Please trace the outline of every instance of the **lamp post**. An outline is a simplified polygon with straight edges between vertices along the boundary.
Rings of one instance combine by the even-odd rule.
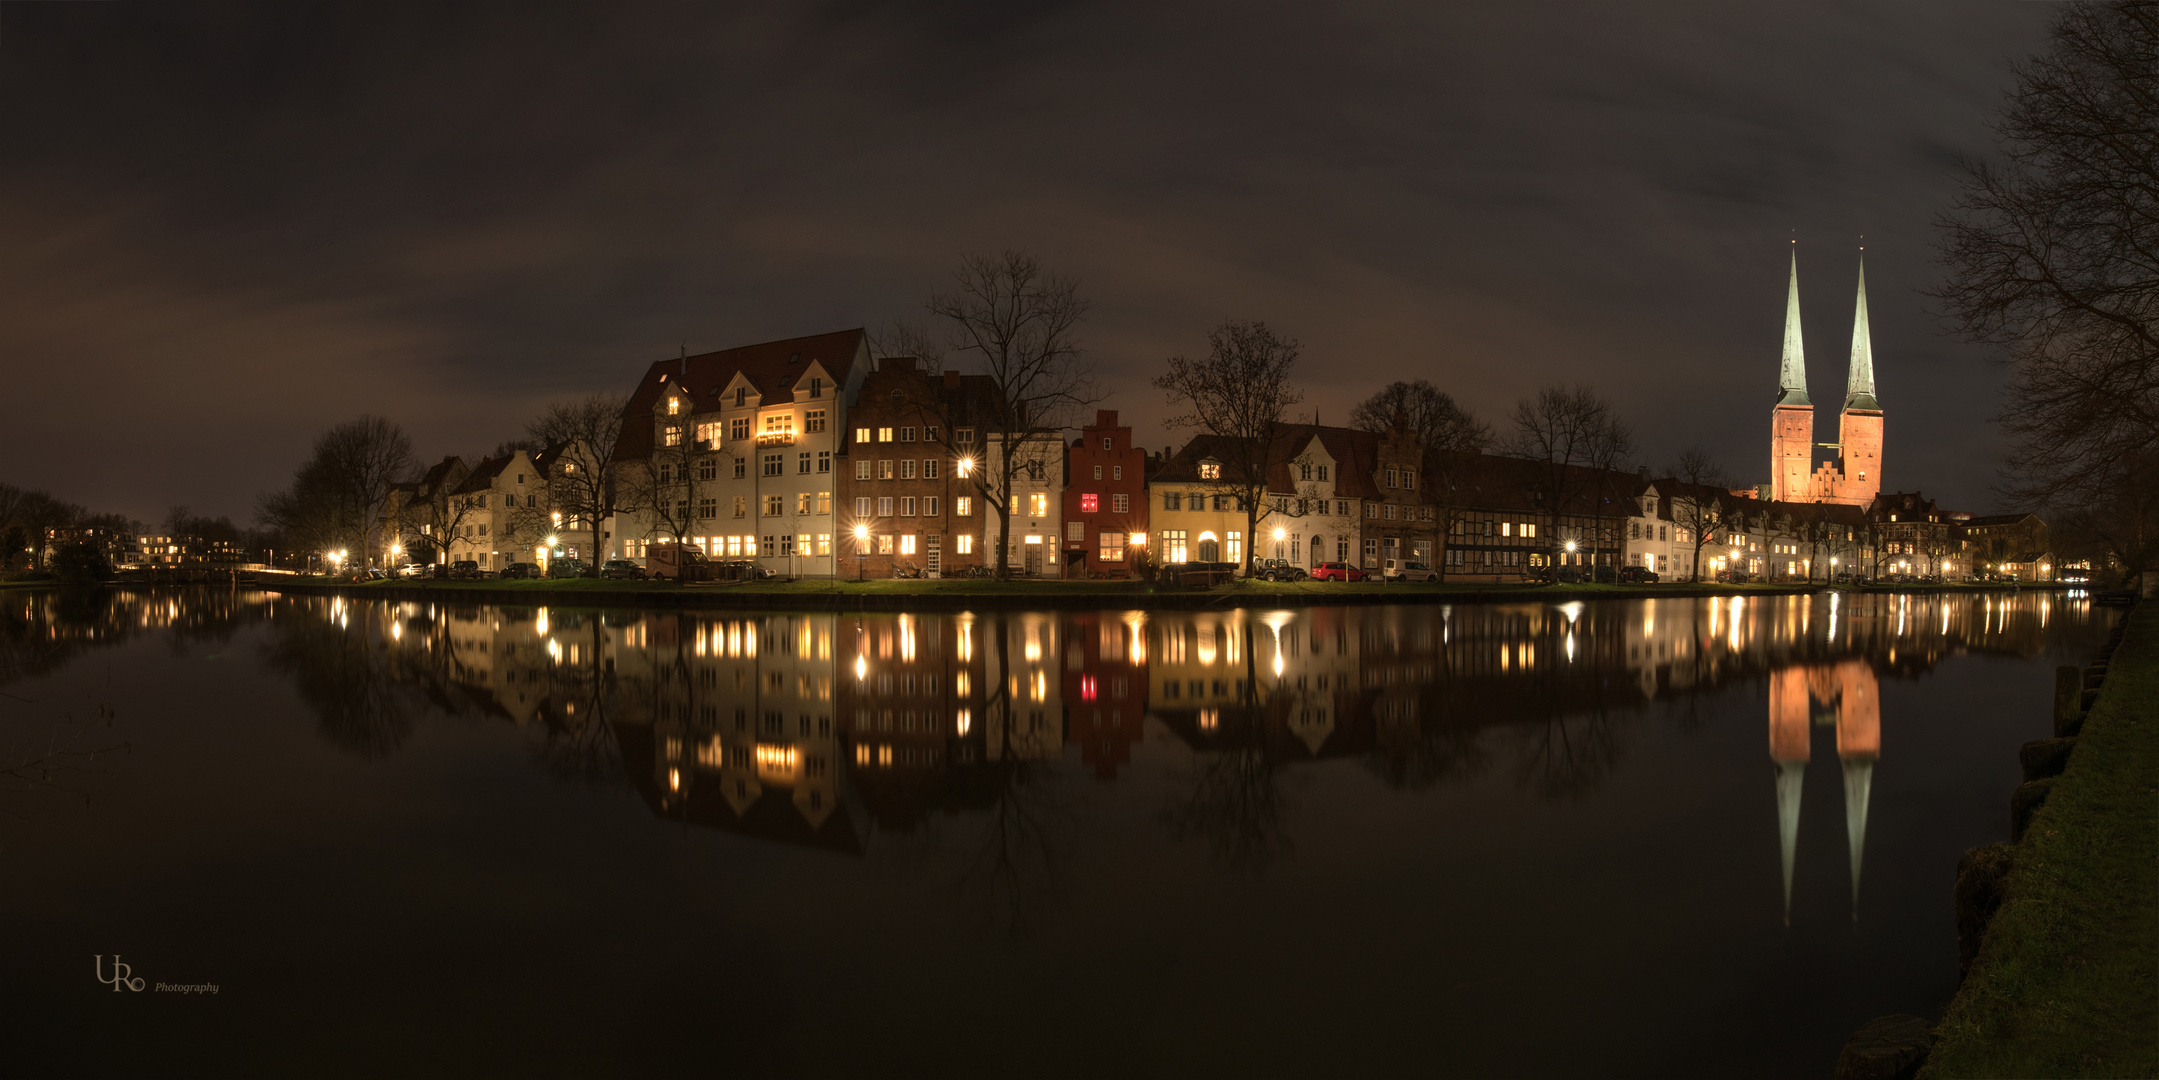
[[[868,538],[869,533],[866,526],[858,524],[853,530],[857,545],[858,573],[858,582],[866,580],[866,561]]]

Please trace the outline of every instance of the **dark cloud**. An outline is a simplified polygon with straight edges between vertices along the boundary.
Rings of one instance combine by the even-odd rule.
[[[238,516],[286,474],[316,429],[366,409],[400,419],[428,454],[490,447],[551,395],[629,384],[651,358],[909,315],[962,251],[1022,244],[1083,279],[1097,306],[1087,337],[1117,406],[1161,444],[1161,405],[1144,380],[1224,317],[1261,317],[1305,342],[1310,403],[1329,421],[1385,379],[1425,375],[1492,415],[1543,380],[1589,380],[1621,400],[1653,462],[1699,440],[1751,474],[1765,472],[1788,239],[1798,230],[1811,380],[1832,401],[1845,377],[1857,236],[1866,233],[1877,371],[1888,416],[1888,481],[1982,510],[1998,449],[1989,416],[2002,378],[1986,352],[1944,339],[1915,290],[1931,282],[1929,219],[1953,196],[1960,157],[1984,153],[2008,60],[2042,48],[2049,11],[2041,5],[892,5],[235,5],[0,3],[0,338],[9,404],[0,442],[7,477],[148,517],[175,501]]]

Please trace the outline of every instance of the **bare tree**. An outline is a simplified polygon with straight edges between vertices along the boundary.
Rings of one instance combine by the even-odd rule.
[[[1492,428],[1427,380],[1395,381],[1351,409],[1351,425],[1371,433],[1386,433],[1399,422],[1413,435],[1421,449],[1424,500],[1435,508],[1433,562],[1443,581],[1447,572],[1446,543],[1471,503],[1483,462],[1482,455],[1492,442]]]
[[[621,394],[597,393],[584,398],[550,405],[547,411],[527,425],[527,432],[538,442],[561,449],[547,480],[552,498],[565,515],[566,521],[590,528],[593,565],[597,573],[606,545],[602,530],[618,512],[613,460],[627,412],[627,397]]]
[[[1182,410],[1165,421],[1172,428],[1194,428],[1222,439],[1221,450],[1236,458],[1220,477],[1201,477],[1236,491],[1247,516],[1247,537],[1257,540],[1259,523],[1272,510],[1266,497],[1271,467],[1284,459],[1290,448],[1278,436],[1287,408],[1303,399],[1289,381],[1289,373],[1300,355],[1297,340],[1277,335],[1261,321],[1226,321],[1209,334],[1210,348],[1207,357],[1193,361],[1180,354],[1169,359],[1167,372],[1153,380],[1153,385],[1167,394],[1171,405]],[[1248,542],[1244,552],[1247,572],[1258,544]]]
[[[1630,474],[1626,470],[1635,448],[1631,429],[1608,409],[1602,422],[1591,431],[1585,455],[1587,465],[1591,472],[1593,491],[1593,531],[1595,535],[1592,550],[1593,571],[1602,550],[1610,548],[1616,577],[1616,566],[1624,561],[1619,522],[1613,519],[1607,534],[1607,509],[1614,503],[1616,486],[1627,484]]]
[[[302,542],[358,550],[372,557],[377,531],[389,526],[386,513],[392,487],[413,470],[411,442],[399,426],[383,418],[367,415],[331,428],[316,440],[310,459],[296,472],[294,481],[285,491],[262,497],[257,513],[267,525],[303,538]]]
[[[1610,446],[1614,421],[1609,404],[1591,389],[1580,385],[1570,388],[1550,385],[1519,401],[1512,415],[1514,429],[1507,448],[1513,455],[1538,463],[1531,475],[1534,490],[1547,516],[1547,566],[1556,566],[1561,517],[1567,500],[1576,494],[1584,478],[1580,471]]]
[[[1045,271],[1033,255],[1008,249],[997,256],[973,255],[963,258],[951,291],[933,294],[925,308],[958,352],[970,354],[995,391],[974,404],[985,450],[994,443],[997,452],[973,463],[975,448],[958,444],[958,432],[947,423],[940,438],[965,463],[962,474],[973,480],[986,506],[997,513],[996,565],[999,578],[1010,575],[1010,541],[1017,483],[1022,475],[1038,479],[1062,465],[1063,429],[1078,424],[1081,411],[1101,399],[1075,329],[1091,305],[1079,297],[1077,280]],[[919,352],[935,351],[929,330],[909,331]]]
[[[1727,529],[1737,517],[1737,501],[1728,493],[1733,480],[1721,464],[1700,447],[1690,447],[1681,452],[1676,463],[1668,470],[1675,483],[1668,495],[1671,499],[1673,519],[1683,539],[1692,545],[1691,580],[1700,581],[1702,561],[1701,552],[1712,536]]]
[[[1973,163],[1952,211],[1937,219],[1939,256],[1948,278],[1934,293],[1950,323],[1969,340],[2007,346],[2014,372],[1999,420],[2012,440],[2001,491],[2013,501],[2071,509],[2092,505],[2152,476],[2131,474],[2139,452],[2159,439],[2159,91],[2159,7],[2149,3],[2069,4],[2058,9],[2050,51],[2013,67],[2016,84],[1995,127],[2001,164]],[[2143,520],[2116,532],[2150,538],[2157,523],[2148,508]],[[2134,567],[2153,556],[2148,538],[2142,550],[2116,550]]]

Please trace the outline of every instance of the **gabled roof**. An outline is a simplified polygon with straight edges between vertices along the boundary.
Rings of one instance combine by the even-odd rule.
[[[859,329],[769,342],[652,363],[630,398],[615,457],[618,461],[648,458],[652,450],[651,413],[668,385],[678,383],[689,390],[693,414],[732,406],[732,400],[719,398],[719,392],[740,373],[767,405],[792,395],[796,381],[817,365],[828,373],[834,385],[826,391],[835,397],[850,380],[857,357],[863,353],[866,331]]]
[[[454,490],[453,494],[467,494],[490,490],[496,477],[506,469],[520,452],[496,458],[485,459],[475,466],[460,485]]]

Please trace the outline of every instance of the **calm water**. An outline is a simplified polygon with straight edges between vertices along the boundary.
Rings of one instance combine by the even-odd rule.
[[[1822,597],[1347,609],[831,616],[434,606],[213,591],[74,596],[0,593],[0,743],[16,771],[0,791],[11,1069],[77,1075],[178,1065],[285,1074],[1104,1074],[1825,1075],[1854,1026],[1889,1011],[1935,1014],[1955,988],[1952,869],[1963,848],[2004,839],[2018,743],[2047,735],[2051,665],[2088,657],[2111,617],[2073,596]],[[116,952],[145,990],[115,989],[109,965]],[[159,992],[157,984],[217,984],[216,995]]]

